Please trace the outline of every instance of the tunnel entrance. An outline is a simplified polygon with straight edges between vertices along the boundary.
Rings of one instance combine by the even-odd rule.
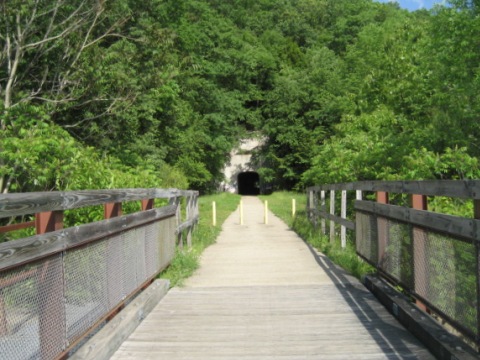
[[[238,186],[238,194],[243,195],[260,195],[260,178],[258,172],[244,172],[239,174],[237,180]]]

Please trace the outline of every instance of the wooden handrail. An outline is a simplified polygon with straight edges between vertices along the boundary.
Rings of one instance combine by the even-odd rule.
[[[41,192],[0,194],[0,218],[19,216],[37,213],[53,211],[61,211],[89,206],[100,205],[108,203],[118,203],[130,201],[139,201],[147,199],[154,199],[159,198],[168,199],[173,197],[198,196],[198,191],[170,189],[116,189],[112,190],[92,190],[61,192]]]
[[[383,191],[388,193],[407,194],[420,194],[428,196],[442,196],[469,199],[480,199],[480,180],[422,180],[420,181],[364,181],[345,183],[332,184],[309,187],[306,191],[319,191],[323,190],[327,191],[334,190],[357,190],[374,192]]]
[[[173,189],[116,189],[110,190],[10,194],[0,195],[0,218],[13,217],[34,214],[37,220],[28,224],[37,226],[37,235],[0,244],[0,337],[7,336],[12,329],[11,321],[23,322],[23,319],[12,320],[23,306],[38,308],[38,329],[39,345],[38,352],[42,358],[62,358],[75,343],[104,319],[108,318],[132,296],[140,291],[170,263],[175,253],[176,238],[186,231],[189,246],[191,242],[190,235],[199,218],[197,198],[199,192]],[[103,220],[63,229],[63,211],[94,205],[105,205],[105,219]],[[99,307],[84,320],[89,324],[86,328],[76,329],[72,324],[73,311],[87,311],[76,307],[78,303],[67,298],[78,296],[78,301],[83,301],[82,296],[89,296],[90,291],[96,293],[84,306],[95,304]],[[155,208],[154,199],[178,199],[187,197],[186,219],[179,221],[181,201],[170,201],[171,205]],[[128,201],[141,201],[141,211],[126,215],[121,215],[121,204]],[[10,299],[28,288],[31,293],[26,297]],[[90,275],[85,278],[72,268],[78,268]],[[14,224],[7,229],[14,229],[27,226],[23,224]],[[22,290],[12,292],[9,288],[17,286]],[[25,282],[32,282],[32,286],[25,287]]]
[[[396,285],[401,284],[415,299],[420,309],[434,312],[463,334],[480,345],[480,184],[480,180],[429,180],[425,181],[367,181],[316,186],[307,189],[307,211],[312,224],[316,225],[321,217],[323,234],[325,234],[325,220],[340,224],[343,232],[351,229],[358,255],[377,268],[379,275]],[[427,197],[436,196],[473,200],[474,210],[471,217],[463,217],[428,211]],[[342,201],[342,216],[336,216],[334,207],[335,195],[339,191],[350,193],[352,201],[356,192],[356,200],[350,202],[351,214],[350,218],[345,217],[347,205]],[[408,194],[411,202],[402,206],[390,204],[390,194]],[[438,296],[438,277],[442,276],[446,285],[441,291],[452,295]],[[363,200],[363,192],[376,193],[376,200]],[[441,301],[448,296],[450,302],[455,302],[455,311]],[[327,212],[325,204],[326,193],[330,194],[330,212]],[[460,290],[455,288],[463,281],[467,287]],[[331,231],[331,241],[336,241],[335,233]],[[476,288],[466,284],[476,284]],[[321,208],[317,205],[320,198]],[[476,304],[472,312],[471,305]]]

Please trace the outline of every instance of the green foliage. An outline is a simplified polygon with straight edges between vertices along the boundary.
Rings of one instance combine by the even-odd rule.
[[[200,220],[192,235],[192,248],[177,249],[171,264],[159,277],[169,279],[171,287],[182,285],[184,280],[193,274],[199,265],[199,257],[205,248],[214,243],[221,230],[223,223],[226,219],[237,207],[240,200],[240,196],[227,193],[216,194],[218,195],[201,196],[199,199]],[[217,226],[212,227],[212,202],[216,201],[217,217]]]
[[[295,221],[295,217],[292,214],[292,200],[295,200],[295,206],[297,211],[299,210],[300,212],[305,209],[306,205],[306,198],[305,194],[295,192],[279,191],[269,195],[264,195],[259,197],[263,201],[268,201],[268,205],[270,210],[275,213],[275,215],[282,219],[285,223],[291,227]]]
[[[113,156],[103,156],[93,148],[83,146],[72,138],[65,130],[47,120],[31,121],[19,116],[16,120],[16,126],[9,126],[0,134],[3,150],[0,156],[0,175],[6,179],[3,190],[18,192],[33,191],[98,189],[139,187],[173,187],[186,188],[188,185],[184,176],[178,171],[165,164],[159,168],[152,167],[148,161],[139,162],[136,167],[126,166]],[[12,180],[7,190],[8,180]]]
[[[0,4],[0,97],[2,138],[0,166],[2,190],[19,191],[82,188],[151,184],[155,175],[161,183],[178,182],[210,193],[222,182],[222,170],[238,140],[252,131],[262,131],[267,143],[254,157],[263,181],[278,189],[299,189],[311,183],[371,179],[477,178],[480,129],[477,119],[479,90],[478,1],[451,0],[451,7],[436,6],[433,10],[409,13],[395,5],[362,0],[219,1],[213,0],[152,1],[145,4],[127,0],[73,2],[61,7],[51,20],[41,14],[52,13],[59,0],[21,3],[16,0]],[[10,31],[17,26],[24,30],[18,38]],[[93,163],[107,164],[105,172]]]

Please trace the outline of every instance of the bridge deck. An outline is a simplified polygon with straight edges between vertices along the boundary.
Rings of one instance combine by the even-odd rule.
[[[172,289],[114,355],[112,359],[357,359],[433,359],[432,355],[386,311],[360,283],[335,266],[322,255],[314,253],[282,222],[270,213],[268,225],[263,225],[263,209],[259,199],[244,196],[245,225],[240,226],[238,213],[232,214],[227,220],[217,243],[206,250],[202,257],[200,269],[186,283],[185,287]]]

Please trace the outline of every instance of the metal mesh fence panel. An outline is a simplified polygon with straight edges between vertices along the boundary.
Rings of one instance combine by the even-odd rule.
[[[143,284],[147,280],[158,272],[160,260],[160,245],[164,238],[172,237],[164,232],[164,220],[138,228],[132,229],[99,242],[68,252],[66,256],[66,287],[68,336],[69,342],[75,341],[77,337],[83,334],[97,322],[99,318],[105,315]]]
[[[137,242],[137,230],[131,230],[123,233],[119,242],[122,249],[122,257],[120,275],[121,273],[120,283],[123,283],[122,296],[122,301],[140,285],[137,277],[137,273],[140,267],[139,260],[138,247],[142,245]]]
[[[65,321],[63,301],[63,280],[62,253],[48,258],[40,262],[1,273],[0,310],[0,359],[53,359],[65,349]]]
[[[67,251],[65,258],[65,290],[67,323],[67,337],[70,342],[74,341],[98,321],[98,319],[109,311],[107,288],[107,245],[106,241],[100,241],[75,250]]]
[[[356,216],[356,249],[357,253],[374,265],[376,265],[378,260],[378,239],[376,218],[375,215],[365,213],[357,211]]]
[[[145,269],[147,274],[154,274],[159,271],[160,267],[160,256],[161,238],[162,232],[160,228],[162,223],[168,220],[165,220],[159,223],[151,224],[145,227],[145,255],[146,265]]]
[[[448,319],[462,328],[473,337],[479,336],[477,325],[477,262],[475,245],[457,238],[422,228],[412,226],[411,224],[380,218],[372,214],[357,212],[356,233],[356,252],[375,265],[391,278],[403,284],[421,298],[444,315]],[[379,245],[378,232],[382,232],[382,253],[377,265]]]
[[[165,220],[159,223],[160,229],[159,235],[160,249],[160,267],[161,269],[165,267],[169,264],[175,253],[175,236],[170,237],[166,234],[171,234],[175,233],[176,225],[176,219],[172,217]]]
[[[105,316],[170,262],[175,252],[175,235],[176,219],[172,217],[122,232],[98,241],[51,256],[38,262],[0,273],[0,359],[40,359],[44,360],[55,359],[72,344],[96,325]]]
[[[460,324],[473,335],[478,335],[477,322],[477,292],[476,281],[477,277],[476,250],[475,245],[461,241],[452,237],[432,232],[419,231],[414,239],[422,245],[415,247],[415,269],[422,269],[424,274],[415,275],[415,292],[423,297],[431,304],[456,323]]]
[[[391,220],[386,221],[387,230],[386,243],[384,254],[380,262],[380,268],[395,279],[410,288],[413,288],[413,271],[412,244],[411,236],[412,232],[412,227],[408,224]]]

